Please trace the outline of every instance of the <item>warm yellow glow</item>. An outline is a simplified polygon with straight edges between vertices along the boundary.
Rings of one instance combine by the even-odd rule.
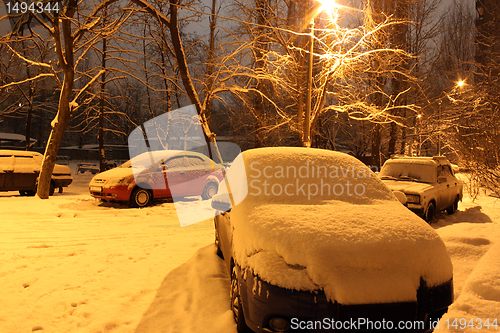
[[[317,1],[321,3],[320,11],[324,11],[328,13],[335,13],[335,11],[337,11],[340,6],[340,5],[337,4],[335,0],[319,0]]]
[[[421,118],[422,116],[423,115],[419,114],[418,113],[417,118]]]
[[[457,86],[460,87],[464,86],[465,82],[464,80],[461,80],[457,82]]]

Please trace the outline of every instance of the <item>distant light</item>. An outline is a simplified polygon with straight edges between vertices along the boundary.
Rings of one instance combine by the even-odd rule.
[[[460,87],[464,86],[465,82],[464,80],[461,80],[457,82],[457,86]]]
[[[19,103],[19,107],[22,107],[22,103]]]
[[[423,115],[419,114],[418,113],[417,118],[421,118],[422,116]]]

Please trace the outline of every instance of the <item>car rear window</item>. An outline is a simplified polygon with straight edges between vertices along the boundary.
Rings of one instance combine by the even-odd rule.
[[[41,161],[39,159],[35,159],[34,156],[25,156],[21,155],[21,156],[16,155],[14,158],[14,171],[17,173],[31,173],[38,172],[40,168]]]

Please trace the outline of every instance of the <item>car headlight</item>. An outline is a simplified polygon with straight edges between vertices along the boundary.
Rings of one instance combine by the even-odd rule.
[[[110,178],[106,184],[107,185],[111,186],[122,185],[127,185],[128,183],[127,178],[112,178],[111,180]]]
[[[420,196],[418,195],[410,194],[406,194],[407,202],[407,203],[420,204]]]

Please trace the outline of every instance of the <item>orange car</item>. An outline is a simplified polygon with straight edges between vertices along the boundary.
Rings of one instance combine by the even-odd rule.
[[[218,187],[225,174],[224,166],[216,163],[204,155],[196,152],[173,150],[163,150],[143,153],[126,162],[122,165],[94,176],[89,185],[89,190],[92,197],[101,199],[105,201],[119,201],[126,202],[133,207],[144,207],[150,205],[154,199],[174,197],[180,197],[201,195],[203,199],[209,199],[217,193]]]

